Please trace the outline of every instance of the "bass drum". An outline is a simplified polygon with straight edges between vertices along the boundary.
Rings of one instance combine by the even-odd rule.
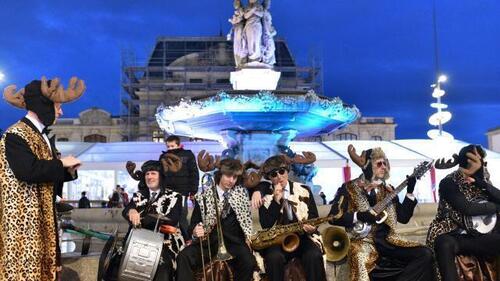
[[[118,269],[120,262],[122,254],[120,245],[122,244],[122,240],[118,239],[116,231],[114,235],[110,236],[103,248],[99,259],[98,274],[97,281],[114,281],[118,280]]]
[[[149,281],[153,280],[160,260],[163,246],[164,234],[145,229],[132,229],[127,240],[122,258],[118,275],[120,281]]]

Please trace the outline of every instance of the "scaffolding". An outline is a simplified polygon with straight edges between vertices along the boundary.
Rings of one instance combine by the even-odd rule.
[[[172,105],[177,103],[182,99],[198,98],[210,95],[222,90],[231,90],[230,77],[230,72],[235,71],[234,59],[232,42],[223,37],[159,37],[148,59],[140,61],[132,50],[122,50],[122,66],[121,77],[122,89],[120,97],[121,101],[121,114],[124,126],[124,139],[131,141],[150,141],[157,137],[159,130],[154,116],[159,105]],[[276,50],[276,63],[273,69],[282,73],[278,86],[278,90],[305,90],[314,89],[318,95],[323,93],[322,69],[320,60],[312,60],[310,67],[298,67],[285,41],[279,38],[275,40]]]

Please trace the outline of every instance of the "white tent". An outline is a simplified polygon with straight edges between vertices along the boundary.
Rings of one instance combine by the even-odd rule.
[[[358,176],[362,172],[357,166],[351,164],[347,151],[347,146],[352,143],[360,154],[362,150],[375,147],[381,147],[389,158],[391,167],[391,174],[390,183],[396,186],[408,175],[412,173],[414,167],[421,162],[443,157],[450,158],[453,153],[457,153],[467,143],[457,140],[450,143],[441,143],[431,140],[417,140],[373,141],[339,141],[317,142],[293,142],[289,145],[294,152],[310,151],[316,154],[317,160],[315,164],[318,168],[318,172],[312,182],[327,195],[327,199],[331,200],[337,190],[349,175],[353,178]],[[138,169],[144,161],[158,158],[162,151],[166,149],[164,143],[142,142],[88,143],[62,142],[57,145],[63,155],[73,155],[84,161],[79,174],[79,179],[68,184],[64,190],[66,199],[78,199],[81,191],[88,191],[91,200],[106,199],[116,184],[125,185],[128,192],[134,192],[137,183],[129,177],[125,169],[125,163],[130,160],[136,163]],[[420,202],[431,202],[435,201],[433,187],[453,169],[448,170],[436,170],[434,182],[428,172],[418,183],[415,193]],[[203,148],[213,155],[220,154],[225,148],[217,142],[205,142],[184,142],[184,147],[193,151],[196,156]],[[487,150],[487,160],[493,183],[500,187],[500,174],[494,173],[500,169],[500,154]]]

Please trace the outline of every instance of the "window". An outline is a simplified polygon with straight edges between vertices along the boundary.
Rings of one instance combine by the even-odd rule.
[[[336,140],[357,140],[358,138],[359,137],[355,134],[349,133],[344,133],[336,135]]]
[[[164,142],[164,137],[165,139],[164,133],[160,130],[155,130],[154,132],[153,130],[152,141],[155,142]]]
[[[229,84],[230,82],[230,80],[228,79],[216,79],[216,83],[219,84]]]
[[[107,141],[106,137],[102,135],[98,134],[92,134],[84,137],[84,142],[97,143],[106,143]]]
[[[58,142],[67,142],[70,140],[68,138],[60,137],[62,138],[58,138],[57,141]]]
[[[203,79],[194,78],[190,78],[192,79],[189,79],[189,83],[203,83]]]
[[[373,135],[375,136],[371,136],[371,140],[380,141],[382,141],[382,137],[377,135]]]

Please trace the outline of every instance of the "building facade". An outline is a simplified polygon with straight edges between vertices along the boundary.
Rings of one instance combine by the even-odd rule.
[[[496,152],[500,152],[500,126],[489,130],[488,131],[486,134],[488,139],[488,149],[489,149]]]
[[[134,53],[125,51],[122,55],[122,72],[121,115],[123,119],[124,134],[129,141],[150,141],[160,137],[162,133],[156,123],[155,114],[159,105],[175,105],[182,99],[198,99],[213,95],[220,91],[231,90],[230,73],[235,70],[234,58],[232,41],[228,41],[224,35],[214,37],[159,37],[148,59],[142,62],[136,58]],[[304,67],[298,66],[285,41],[279,38],[275,40],[276,50],[276,63],[273,70],[281,72],[281,77],[278,84],[277,90],[303,90],[314,89],[317,94],[322,95],[322,74],[320,63],[311,60],[312,66]]]
[[[59,118],[55,124],[51,126],[51,135],[55,135],[58,142],[70,141],[79,142],[119,142],[124,140],[123,133],[122,119],[119,117],[114,117],[108,112],[95,107],[80,112],[78,118]]]

